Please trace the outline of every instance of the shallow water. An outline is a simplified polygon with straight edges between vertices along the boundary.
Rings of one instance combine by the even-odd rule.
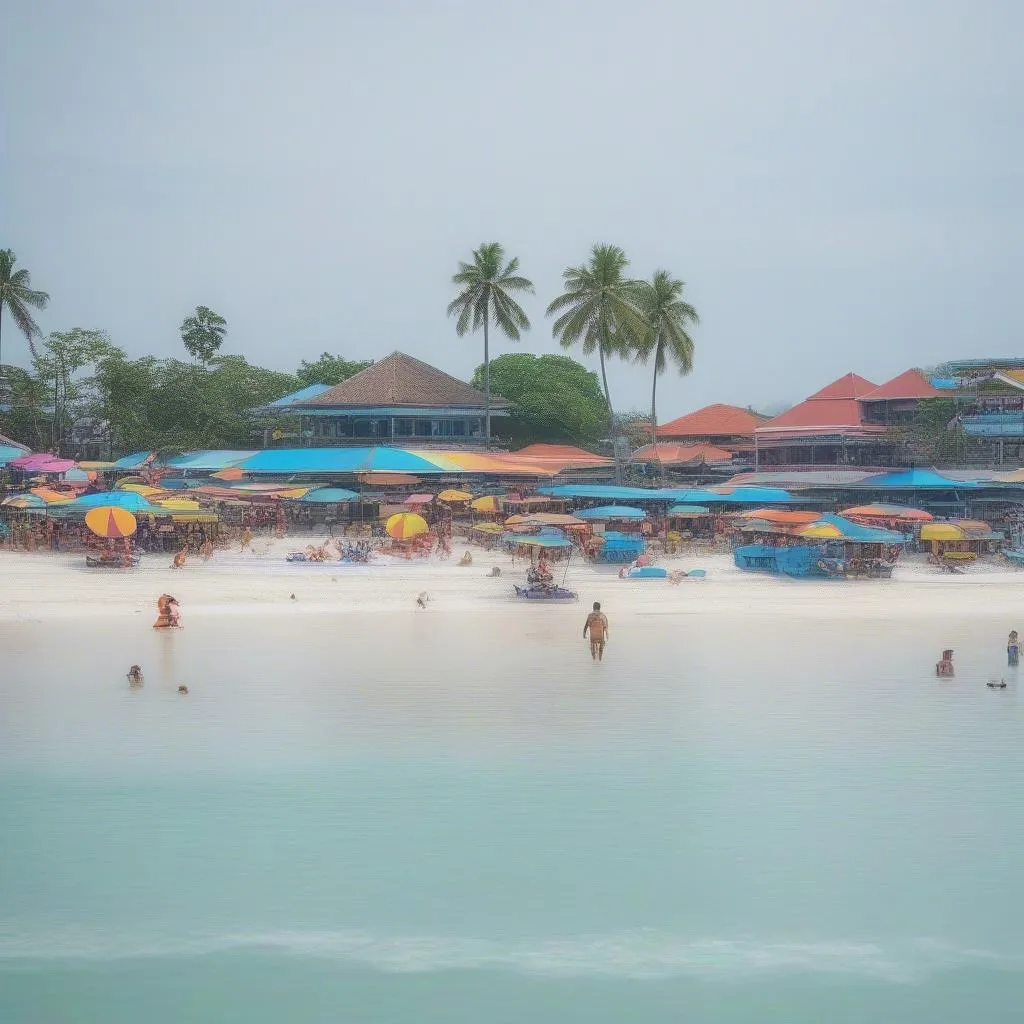
[[[709,1021],[809,1022],[1017,1020],[1024,989],[1022,703],[1015,678],[1004,692],[983,685],[1002,668],[1006,623],[732,620],[718,616],[612,614],[606,663],[593,666],[580,639],[581,609],[516,607],[501,614],[413,614],[186,619],[185,631],[157,634],[144,622],[0,625],[0,1020],[18,1022],[341,1021],[402,1022]],[[942,645],[957,647],[958,680],[939,683],[930,668]],[[123,676],[131,662],[143,664],[145,687],[131,692]]]

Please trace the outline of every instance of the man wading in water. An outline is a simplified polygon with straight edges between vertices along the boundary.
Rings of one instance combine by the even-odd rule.
[[[608,635],[609,625],[607,617],[601,611],[600,602],[594,602],[592,611],[587,618],[583,630],[583,637],[587,637],[589,630],[591,652],[593,660],[598,661],[603,660],[603,652]]]

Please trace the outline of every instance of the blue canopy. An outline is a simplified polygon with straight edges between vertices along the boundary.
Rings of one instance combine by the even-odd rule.
[[[83,495],[69,502],[54,507],[61,510],[87,510],[91,508],[106,506],[112,506],[124,509],[131,512],[149,512],[160,513],[162,510],[152,505],[141,495],[132,491],[110,491]]]
[[[278,410],[289,407],[298,403],[304,402],[323,394],[331,389],[332,385],[317,383],[308,386],[297,391],[284,396],[268,404],[265,408]]]
[[[680,517],[691,516],[698,516],[710,514],[710,510],[707,506],[691,504],[679,504],[668,509],[667,515]]]
[[[252,456],[254,452],[250,450],[241,451],[237,450],[213,450],[181,454],[170,459],[167,463],[170,468],[182,470],[218,471],[234,466]]]
[[[862,525],[839,515],[826,514],[807,526],[811,528],[823,523],[831,524],[841,531],[845,540],[867,543],[877,543],[891,545],[906,544],[908,539],[902,534],[894,531]]]
[[[359,500],[360,496],[357,492],[343,488],[322,487],[309,491],[299,499],[300,503],[314,504],[321,503],[325,504],[354,502]]]
[[[617,505],[609,505],[579,510],[574,513],[579,519],[608,520],[606,519],[631,520],[642,519],[646,517],[646,513],[643,509],[629,506]]]
[[[371,470],[423,474],[436,474],[442,472],[436,465],[402,448],[354,448],[271,449],[258,452],[237,465],[248,473],[293,474],[355,474]]]
[[[610,485],[562,485],[538,488],[539,493],[556,497],[607,500],[654,501],[664,502],[675,499],[679,492],[675,490],[642,488]]]
[[[918,489],[945,490],[974,489],[980,486],[974,481],[954,480],[943,476],[934,470],[928,469],[910,469],[895,472],[870,476],[859,482],[857,488],[872,489],[913,490]]]
[[[145,451],[143,452],[138,452],[127,455],[116,461],[111,468],[116,471],[129,470],[133,470],[138,468],[154,453]]]

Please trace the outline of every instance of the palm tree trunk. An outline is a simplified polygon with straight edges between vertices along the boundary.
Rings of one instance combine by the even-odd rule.
[[[658,375],[659,357],[660,353],[656,350],[655,354],[651,402],[651,421],[652,443],[655,447],[655,451],[658,462],[658,476],[659,480],[664,476],[663,469],[657,438],[656,393]]]
[[[605,358],[604,343],[598,345],[600,367],[604,391],[612,425],[614,426],[615,422],[615,417],[611,402],[605,366]]]
[[[489,310],[489,302],[485,309],[485,315],[483,327],[484,331],[484,358],[485,380],[485,443],[489,449],[491,438],[491,413],[490,409],[491,399],[491,393],[489,359],[489,336],[488,332]]]

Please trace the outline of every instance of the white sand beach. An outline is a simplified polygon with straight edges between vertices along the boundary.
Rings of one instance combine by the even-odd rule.
[[[39,621],[68,617],[155,613],[156,596],[165,591],[177,596],[186,622],[198,616],[247,614],[256,611],[293,616],[375,611],[417,614],[416,595],[425,590],[430,598],[428,614],[466,611],[503,613],[512,601],[512,584],[524,582],[525,564],[499,552],[475,550],[473,566],[457,566],[458,550],[450,561],[408,562],[384,557],[370,565],[286,563],[285,553],[305,545],[306,538],[258,539],[252,553],[218,552],[208,564],[193,559],[182,570],[170,570],[171,555],[144,555],[141,566],[129,571],[88,569],[81,554],[4,552],[0,556],[0,621]],[[1024,618],[1024,573],[996,562],[971,566],[964,575],[950,576],[921,561],[908,560],[898,566],[891,581],[799,581],[739,572],[728,554],[692,554],[661,560],[671,568],[706,568],[708,577],[672,585],[663,580],[622,580],[614,567],[570,562],[565,585],[579,592],[581,602],[543,605],[553,614],[575,614],[595,599],[617,615],[744,615],[879,619],[1006,616]],[[555,569],[559,582],[567,568],[560,562]],[[501,577],[489,576],[492,565],[501,567]]]

